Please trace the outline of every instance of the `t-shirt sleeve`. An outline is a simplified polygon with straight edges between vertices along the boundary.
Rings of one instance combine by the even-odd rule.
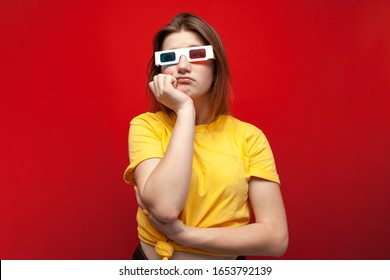
[[[247,136],[246,140],[248,152],[248,171],[249,175],[278,183],[280,185],[280,180],[276,168],[274,157],[269,143],[264,133],[260,130],[254,127],[252,128]]]
[[[133,172],[138,165],[143,161],[152,158],[163,158],[163,148],[161,142],[161,134],[158,132],[162,129],[160,123],[155,119],[141,115],[133,119],[130,124],[129,137],[129,148],[130,164],[126,169],[124,173],[124,181],[129,184],[135,185],[134,176]]]

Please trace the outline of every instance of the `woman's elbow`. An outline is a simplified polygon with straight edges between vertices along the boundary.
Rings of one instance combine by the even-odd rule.
[[[275,237],[272,248],[272,256],[277,257],[282,257],[285,253],[287,250],[289,242],[289,237],[287,232],[285,233]]]
[[[165,223],[169,223],[172,222],[177,219],[180,214],[181,210],[173,207],[165,207],[161,209],[162,208],[156,207],[151,207],[150,210],[151,214],[158,220]]]
[[[182,209],[177,205],[165,203],[162,203],[160,200],[152,199],[149,197],[142,197],[143,203],[145,207],[153,216],[153,217],[162,222],[167,223],[172,222],[177,219],[180,214]]]

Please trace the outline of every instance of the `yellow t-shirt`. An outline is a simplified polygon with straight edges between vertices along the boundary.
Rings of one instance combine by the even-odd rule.
[[[192,174],[189,192],[185,205],[179,217],[188,226],[205,228],[214,227],[234,227],[248,224],[250,219],[250,213],[248,195],[248,184],[251,176],[253,176],[280,183],[276,169],[272,152],[268,142],[262,131],[250,124],[241,121],[231,116],[223,115],[211,124],[195,126],[194,148]],[[162,158],[167,148],[173,129],[175,121],[163,112],[145,113],[134,118],[131,122],[129,139],[130,155],[130,163],[124,174],[124,179],[127,183],[135,185],[133,171],[139,163],[150,158]],[[192,248],[187,248],[168,240],[166,236],[155,229],[140,209],[137,214],[138,230],[138,237],[146,243],[155,246],[160,241],[171,243],[174,250],[213,255],[220,255],[214,253]]]

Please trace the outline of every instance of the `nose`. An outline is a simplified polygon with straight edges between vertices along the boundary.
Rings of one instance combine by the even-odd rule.
[[[187,72],[191,70],[191,64],[187,59],[185,55],[182,55],[180,58],[178,63],[177,66],[179,72]]]

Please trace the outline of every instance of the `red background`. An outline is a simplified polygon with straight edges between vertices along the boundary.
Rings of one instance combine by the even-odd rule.
[[[146,110],[146,66],[151,55],[151,41],[155,32],[178,12],[190,11],[204,18],[218,30],[226,46],[231,66],[235,96],[234,113],[239,118],[259,126],[267,135],[271,143],[282,182],[282,189],[289,221],[290,245],[284,259],[390,259],[390,186],[389,182],[390,132],[389,94],[390,90],[390,2],[386,0],[367,0],[227,1],[223,0],[175,1],[105,1],[0,0],[0,7],[0,216],[0,259],[129,259],[137,242],[135,218],[136,205],[132,188],[123,182],[122,175],[128,163],[127,138],[130,118]]]

